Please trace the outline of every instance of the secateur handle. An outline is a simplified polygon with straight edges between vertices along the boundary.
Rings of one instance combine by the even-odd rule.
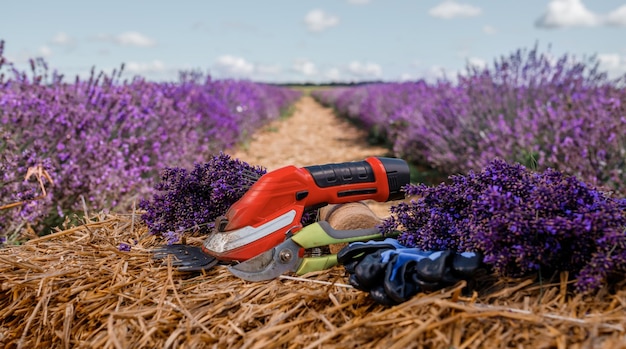
[[[320,221],[304,228],[290,239],[304,248],[312,248],[325,246],[334,244],[374,240],[380,239],[383,237],[377,228],[358,229],[348,230],[337,230],[331,227],[329,223],[325,221]],[[302,275],[310,272],[328,269],[338,264],[336,253],[329,255],[303,258],[301,263],[296,271],[296,275]]]

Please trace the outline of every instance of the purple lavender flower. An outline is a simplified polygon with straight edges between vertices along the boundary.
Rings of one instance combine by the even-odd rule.
[[[174,244],[179,241],[182,235],[182,233],[181,231],[175,232],[177,231],[168,231],[162,234],[165,239],[167,244],[170,245]]]
[[[494,160],[479,173],[471,172],[464,176],[453,176],[450,183],[432,187],[421,185],[410,185],[405,188],[407,195],[416,195],[417,199],[391,207],[392,217],[384,221],[380,228],[385,234],[398,229],[402,231],[399,239],[403,244],[429,250],[450,249],[461,251],[481,251],[484,255],[484,262],[492,267],[497,274],[507,276],[521,276],[540,271],[550,273],[561,270],[568,270],[577,278],[576,289],[583,291],[595,290],[605,281],[610,272],[626,273],[626,213],[624,199],[611,197],[572,176],[566,176],[550,168],[542,173],[530,171],[520,164],[510,165],[501,160]]]
[[[130,245],[126,243],[120,243],[118,247],[118,250],[122,252],[129,252],[131,249],[131,245]]]
[[[142,216],[152,233],[167,236],[168,240],[177,241],[181,231],[194,230],[202,234],[206,234],[210,232],[217,217],[225,214],[228,208],[243,195],[254,182],[267,171],[263,168],[252,166],[242,161],[235,159],[223,153],[219,153],[203,164],[196,164],[192,171],[181,168],[168,168],[162,173],[161,182],[155,185],[157,192],[151,200],[144,200],[140,202],[140,207],[147,211]]]

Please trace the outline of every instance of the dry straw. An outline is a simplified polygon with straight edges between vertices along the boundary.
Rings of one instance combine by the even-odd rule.
[[[614,294],[604,291],[592,296],[568,294],[566,274],[552,283],[529,280],[494,280],[487,277],[479,281],[474,292],[469,294],[462,292],[463,284],[432,294],[421,294],[398,306],[386,307],[373,303],[367,294],[346,286],[347,280],[341,267],[299,278],[287,276],[269,282],[249,283],[234,277],[221,265],[202,275],[189,275],[178,272],[168,264],[152,260],[150,250],[162,241],[146,233],[146,227],[132,215],[114,215],[100,214],[81,226],[29,241],[21,246],[0,249],[0,346],[11,348],[197,348],[484,348],[513,347],[551,348],[626,347],[626,293],[621,284]],[[132,244],[131,252],[119,252],[119,243]],[[200,239],[190,238],[190,243],[197,244]]]

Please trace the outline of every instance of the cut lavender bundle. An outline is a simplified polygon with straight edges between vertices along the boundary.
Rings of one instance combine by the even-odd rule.
[[[153,195],[152,200],[142,200],[139,205],[146,211],[142,216],[152,234],[162,235],[168,244],[176,243],[184,232],[190,231],[200,234],[209,234],[214,227],[216,218],[225,214],[231,205],[241,198],[246,192],[260,177],[266,173],[266,169],[259,166],[253,166],[245,162],[220,152],[204,164],[198,164],[190,171],[183,168],[168,168],[162,173],[161,181],[153,187],[158,192]],[[303,225],[308,225],[317,219],[317,210],[312,210],[304,213],[301,221]]]
[[[530,171],[520,164],[511,165],[500,159],[491,162],[480,172],[470,172],[464,176],[453,176],[450,183],[432,187],[421,185],[410,185],[405,188],[407,195],[416,195],[418,199],[392,207],[393,216],[382,223],[381,230],[386,233],[400,228],[404,231],[399,239],[404,245],[430,249],[450,249],[458,251],[480,251],[485,255],[484,262],[493,267],[494,272],[503,276],[522,276],[541,271],[546,273],[567,270],[576,278],[575,288],[580,291],[591,291],[601,286],[610,272],[626,272],[626,200],[611,197],[575,178],[550,169],[540,173]]]
[[[223,153],[219,153],[203,164],[198,164],[190,171],[183,168],[168,168],[164,170],[160,182],[153,187],[158,191],[153,196],[152,200],[142,200],[139,207],[147,211],[141,217],[147,224],[151,233],[165,236],[170,244],[176,242],[183,231],[194,229],[199,233],[204,234],[209,233],[213,227],[215,219],[226,212],[229,207],[242,196],[255,181],[266,172],[265,168],[250,165]]]

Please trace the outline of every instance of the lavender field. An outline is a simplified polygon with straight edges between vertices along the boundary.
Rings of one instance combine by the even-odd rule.
[[[499,59],[492,68],[470,68],[456,79],[368,84],[354,87],[312,90],[311,95],[334,111],[296,90],[245,80],[218,80],[195,71],[182,72],[178,81],[155,83],[138,76],[126,79],[122,69],[109,73],[93,71],[88,79],[63,77],[42,60],[31,60],[31,70],[21,71],[3,57],[0,47],[0,346],[31,347],[255,347],[411,347],[624,347],[626,329],[626,100],[625,79],[609,80],[593,60],[579,61],[524,49]],[[294,165],[349,161],[366,156],[385,156],[388,151],[420,168],[433,169],[448,180],[436,185],[415,182],[403,188],[409,199],[382,204],[388,214],[378,227],[381,233],[398,233],[398,243],[423,250],[471,252],[481,256],[481,274],[438,291],[420,291],[405,303],[389,306],[375,303],[370,295],[349,285],[349,274],[341,266],[295,278],[287,275],[268,282],[248,282],[235,276],[222,265],[192,276],[153,258],[153,249],[172,243],[200,244],[213,223],[266,169],[258,165],[277,168],[292,160]],[[228,148],[248,160],[230,158]],[[378,147],[361,142],[368,134]]]
[[[337,113],[353,120],[370,131],[372,138],[388,145],[397,156],[435,169],[444,175],[461,174],[484,167],[496,157],[511,162],[517,162],[537,170],[552,168],[577,177],[590,184],[626,194],[626,79],[612,80],[597,68],[597,61],[592,58],[581,60],[566,55],[555,59],[547,52],[540,52],[536,48],[529,50],[521,50],[497,59],[492,67],[481,69],[471,66],[455,80],[442,79],[434,83],[420,81],[385,83],[317,91],[313,94],[321,103],[334,107]]]
[[[30,224],[39,235],[45,229],[59,225],[66,219],[74,219],[86,207],[92,210],[130,209],[134,202],[150,194],[162,171],[167,167],[191,168],[196,163],[206,162],[213,154],[243,142],[258,128],[286,113],[299,94],[294,90],[241,80],[216,80],[194,71],[181,73],[179,81],[161,83],[149,82],[138,76],[131,79],[121,79],[121,70],[109,73],[93,71],[88,79],[69,79],[49,68],[43,60],[31,60],[31,71],[18,71],[2,54],[3,46],[0,42],[0,174],[1,178],[0,195],[3,209],[0,213],[0,239],[6,241]]]
[[[311,94],[321,103],[332,106],[339,115],[370,131],[370,137],[388,146],[395,155],[416,164],[437,170],[442,176],[453,175],[450,185],[406,187],[406,192],[424,199],[390,208],[393,215],[381,226],[382,231],[402,230],[401,243],[422,248],[480,251],[499,275],[519,277],[541,270],[570,270],[578,279],[579,290],[597,289],[612,271],[622,271],[626,256],[626,199],[626,97],[625,80],[609,80],[592,58],[581,62],[566,56],[556,59],[534,48],[499,58],[491,68],[470,67],[455,80],[445,78],[433,83],[423,81],[371,84],[354,87],[313,90]],[[197,72],[182,72],[177,82],[154,83],[138,77],[122,80],[122,71],[91,74],[90,78],[68,81],[40,60],[31,61],[31,71],[19,71],[1,57],[0,98],[2,198],[0,216],[0,239],[14,243],[19,234],[30,227],[39,236],[58,226],[79,223],[85,211],[147,209],[142,217],[152,233],[177,239],[183,230],[210,222],[246,190],[238,173],[248,166],[218,154],[248,140],[261,126],[284,115],[301,94],[295,90],[243,80],[217,80]]]

